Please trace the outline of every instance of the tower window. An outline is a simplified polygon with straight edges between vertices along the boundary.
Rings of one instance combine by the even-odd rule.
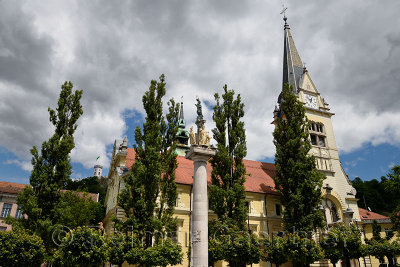
[[[311,140],[311,144],[313,145],[317,145],[317,136],[312,134],[313,135],[310,135]]]
[[[325,147],[325,138],[321,136],[318,136],[319,146]]]
[[[279,216],[281,215],[281,208],[280,204],[275,204],[275,207],[276,215]]]
[[[316,146],[326,147],[326,143],[324,131],[324,127],[322,123],[309,122],[309,126],[311,145]]]

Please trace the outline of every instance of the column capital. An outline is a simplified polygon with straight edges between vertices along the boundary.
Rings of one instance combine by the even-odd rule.
[[[190,148],[190,150],[186,152],[186,158],[195,161],[202,161],[207,162],[211,157],[215,155],[216,148],[212,147],[208,147],[196,145],[192,145]]]

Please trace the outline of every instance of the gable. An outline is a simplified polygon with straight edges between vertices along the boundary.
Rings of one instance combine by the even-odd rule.
[[[309,72],[305,72],[305,75],[303,75],[303,79],[302,81],[301,88],[308,92],[315,93],[313,94],[318,94],[318,92],[308,73]]]

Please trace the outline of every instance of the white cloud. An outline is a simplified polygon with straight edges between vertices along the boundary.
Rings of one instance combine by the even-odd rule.
[[[6,164],[14,164],[20,166],[23,170],[28,171],[32,171],[33,168],[31,162],[27,161],[22,161],[14,159],[15,160],[8,160],[3,163]]]
[[[350,152],[360,148],[364,144],[369,142],[374,146],[386,143],[396,146],[400,146],[400,112],[393,112],[385,111],[380,113],[375,110],[365,108],[361,109],[355,108],[347,104],[348,105],[341,105],[336,108],[337,112],[334,118],[334,126],[335,134],[339,150],[346,152]]]

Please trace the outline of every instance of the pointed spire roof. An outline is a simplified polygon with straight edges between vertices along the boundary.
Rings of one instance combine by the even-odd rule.
[[[185,128],[186,128],[186,124],[184,119],[183,104],[183,99],[181,99],[180,110],[178,120],[178,129],[176,135],[176,136],[178,143],[178,147],[177,145],[176,151],[178,155],[185,155],[185,154],[189,147],[188,145],[189,133]]]
[[[283,67],[283,77],[282,90],[285,83],[289,83],[295,91],[299,88],[301,79],[304,73],[304,66],[296,47],[291,33],[289,25],[287,23],[287,18],[285,15],[283,19],[285,21],[284,28],[284,44]],[[277,101],[280,102],[280,99]]]
[[[178,121],[180,127],[183,128],[181,127],[182,125],[184,129],[185,127],[184,113],[183,110],[183,97],[181,98],[180,111]]]

